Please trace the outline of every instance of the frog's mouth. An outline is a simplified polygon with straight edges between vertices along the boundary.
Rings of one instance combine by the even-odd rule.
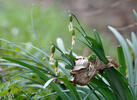
[[[75,66],[73,68],[70,72],[70,76],[71,75],[73,76],[73,80],[70,81],[74,84],[73,85],[79,84],[78,85],[84,86],[82,85],[87,85],[91,80],[93,78],[100,72],[103,73],[104,70],[111,67],[117,67],[121,66],[117,63],[116,59],[115,61],[112,57],[107,56],[106,58],[108,59],[109,63],[110,64],[106,65],[101,61],[97,58],[94,60],[89,61],[87,57],[85,57],[79,56],[81,57],[77,57],[75,62]]]

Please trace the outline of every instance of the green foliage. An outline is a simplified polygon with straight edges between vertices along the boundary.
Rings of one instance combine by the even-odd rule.
[[[117,30],[110,26],[109,25],[109,29],[112,31],[119,41],[123,49],[124,55],[125,53],[125,58],[127,62],[126,62],[128,70],[129,78],[129,83],[132,87],[133,88],[134,81],[132,80],[134,80],[133,76],[134,78],[133,73],[132,61],[129,49],[127,44],[125,40],[122,36]]]
[[[129,75],[128,80],[129,80],[129,84],[134,94],[134,95],[136,99],[136,87],[134,86],[136,82],[136,75],[135,77],[136,73],[136,70],[132,62],[131,56],[132,56],[129,50],[128,45],[124,39],[117,30],[111,27],[109,27],[110,29],[118,39],[123,49],[124,54],[125,56],[126,64],[128,71],[128,77]],[[132,33],[132,39],[133,43],[130,42],[130,40],[127,40],[129,44],[129,45],[132,49],[134,52],[134,59],[132,60],[136,59],[136,51],[135,53],[136,44],[137,40],[135,35],[136,34]],[[133,45],[134,43],[134,47]]]
[[[106,70],[103,73],[98,75],[92,79],[90,83],[84,86],[80,86],[78,85],[74,86],[69,80],[72,78],[69,74],[69,70],[71,70],[75,65],[75,61],[77,55],[71,47],[68,51],[65,48],[62,39],[57,39],[57,45],[53,43],[52,53],[54,53],[54,58],[53,62],[49,61],[50,56],[41,48],[39,38],[37,39],[37,43],[39,47],[37,47],[31,44],[30,46],[31,50],[25,49],[26,43],[11,42],[4,39],[0,39],[1,42],[5,44],[5,46],[0,47],[0,49],[2,52],[2,57],[0,60],[0,66],[8,69],[15,68],[11,70],[18,70],[18,73],[7,71],[9,74],[14,73],[11,77],[5,74],[3,75],[8,77],[5,83],[1,81],[0,87],[0,91],[1,99],[5,100],[8,99],[15,99],[19,100],[28,99],[32,99],[36,100],[39,99],[46,100],[50,99],[61,100],[90,100],[94,99],[105,100],[136,100],[137,94],[137,87],[135,86],[137,83],[136,74],[137,76],[137,52],[136,54],[137,48],[137,39],[134,33],[132,33],[132,42],[128,39],[128,45],[124,38],[120,34],[117,30],[110,26],[109,28],[119,40],[121,46],[117,48],[119,62],[121,65],[120,71],[114,68],[115,66],[108,68],[108,64],[109,62],[106,56],[103,44],[100,37],[99,33],[94,29],[93,32],[94,38],[88,35],[85,30],[82,26],[77,18],[74,14],[71,14],[70,20],[73,24],[75,20],[76,22],[74,26],[74,30],[77,30],[81,34],[82,38],[82,42],[90,48],[90,50],[94,52],[94,57],[92,54],[92,59],[96,59],[97,56],[106,66]],[[132,50],[134,55],[132,60],[131,53],[128,46],[130,46]],[[126,66],[128,70],[128,80],[126,77]],[[32,25],[35,35],[38,35],[36,31],[36,34],[33,26]],[[34,13],[34,19],[37,14]],[[40,27],[44,27],[41,24]],[[47,41],[50,39],[44,39]],[[32,24],[34,25],[33,19]],[[134,64],[132,63],[134,60]]]
[[[121,73],[125,76],[126,76],[126,65],[125,58],[122,47],[120,46],[118,47],[117,48],[118,56],[119,64],[121,65],[120,70]]]
[[[37,42],[37,38],[38,38],[40,43],[43,48],[48,47],[50,46],[53,41],[54,43],[57,37],[61,37],[64,38],[65,42],[69,42],[69,38],[68,40],[66,36],[71,36],[68,34],[67,25],[67,19],[64,13],[56,4],[49,7],[50,8],[45,8],[39,6],[41,5],[34,5],[33,7],[31,3],[20,3],[24,1],[12,0],[14,1],[8,0],[3,0],[0,2],[1,4],[0,15],[0,26],[1,28],[0,33],[0,37],[9,40],[19,42],[27,42],[35,44],[33,45],[38,45]],[[35,34],[36,32],[37,36],[36,38]],[[69,46],[69,45],[70,44],[66,45]]]
[[[137,21],[137,13],[134,9],[133,12],[135,16]]]
[[[130,82],[128,82],[131,89],[133,93],[134,97],[135,100],[137,98],[136,85],[135,86],[136,82],[136,78],[137,72],[136,70],[137,66],[136,68],[137,64],[136,66],[137,62],[136,64],[137,55],[136,50],[137,50],[137,46],[136,42],[137,44],[137,39],[134,33],[132,32],[131,36],[132,42],[131,41],[127,39],[127,43],[125,40],[121,34],[120,36],[120,33],[115,29],[109,26],[109,28],[117,38],[119,41],[121,45],[122,46],[118,48],[119,60],[121,64],[121,66],[124,66],[122,70],[121,68],[121,72],[125,75],[126,74],[126,70],[125,67],[127,67],[128,73],[128,81]],[[127,46],[130,46],[132,50],[133,51],[129,51],[129,47]],[[130,53],[133,52],[133,55]],[[126,66],[125,64],[126,61]]]

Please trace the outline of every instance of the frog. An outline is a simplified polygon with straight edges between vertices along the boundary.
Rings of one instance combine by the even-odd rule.
[[[96,76],[97,72],[95,68],[94,69],[94,64],[91,63],[93,62],[89,62],[87,57],[77,56],[79,57],[76,57],[75,65],[73,69],[71,70],[70,75],[71,75],[75,78],[74,79],[72,82],[74,86],[75,85],[77,84],[82,86],[88,84],[92,77]]]
[[[74,77],[73,80],[70,81],[74,84],[72,85],[79,85],[83,86],[89,83],[93,77],[94,78],[100,71],[102,73],[104,70],[113,66],[117,67],[118,69],[119,65],[112,57],[108,56],[105,57],[108,59],[109,62],[108,65],[106,65],[100,60],[99,59],[99,58],[89,61],[87,57],[79,56],[77,56],[75,61],[75,65],[71,71],[70,70],[70,75]]]

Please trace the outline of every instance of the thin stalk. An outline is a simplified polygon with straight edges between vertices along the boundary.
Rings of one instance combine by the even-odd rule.
[[[42,46],[40,44],[39,38],[36,32],[34,25],[34,20],[33,16],[34,8],[34,4],[31,10],[31,20],[32,30],[35,36],[37,43],[38,44],[40,49],[42,49]]]

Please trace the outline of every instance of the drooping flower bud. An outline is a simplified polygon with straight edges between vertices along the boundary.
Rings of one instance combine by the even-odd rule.
[[[57,76],[58,74],[58,61],[56,60],[54,64],[55,66],[55,70]]]
[[[72,24],[73,19],[71,13],[69,16],[69,20],[70,22],[68,26],[70,33],[73,29],[73,22]]]
[[[72,47],[75,43],[75,30],[72,30]]]
[[[51,53],[54,53],[55,51],[55,46],[53,44],[51,47]]]
[[[56,68],[57,66],[58,68],[58,61],[56,60],[54,64]]]
[[[68,26],[70,33],[73,29],[73,25],[71,21]]]
[[[53,60],[53,59],[55,51],[55,46],[53,44],[51,47],[51,52],[50,59],[49,59],[51,63]]]
[[[70,13],[69,18],[69,19],[71,23],[73,19],[71,14]]]

